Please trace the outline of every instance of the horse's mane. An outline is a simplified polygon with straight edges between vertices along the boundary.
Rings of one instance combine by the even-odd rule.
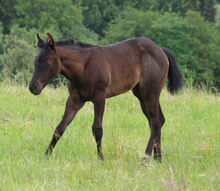
[[[69,46],[79,48],[77,47],[83,48],[88,48],[97,46],[95,45],[94,45],[86,43],[76,40],[75,40],[71,38],[68,38],[70,39],[56,41],[55,43],[59,46]]]

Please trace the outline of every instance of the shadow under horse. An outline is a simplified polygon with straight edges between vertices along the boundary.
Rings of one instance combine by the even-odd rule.
[[[32,79],[29,86],[30,91],[35,95],[39,95],[48,82],[59,73],[65,76],[68,80],[68,84],[69,96],[66,102],[66,106],[63,118],[56,128],[46,153],[47,154],[51,153],[56,144],[63,134],[67,127],[75,117],[77,113],[84,105],[85,101],[91,101],[94,105],[94,121],[92,127],[92,131],[96,141],[98,156],[103,159],[102,147],[101,147],[103,132],[102,122],[106,98],[116,96],[131,90],[140,102],[141,107],[144,114],[148,118],[151,134],[145,152],[146,156],[151,156],[153,149],[155,159],[162,162],[161,149],[161,128],[165,121],[159,101],[160,94],[168,75],[168,89],[172,94],[181,88],[181,76],[174,57],[170,50],[166,49],[162,49],[149,38],[134,38],[126,40],[113,44],[102,46],[95,46],[79,42],[72,40],[54,41],[52,35],[48,33],[46,42],[37,34],[36,39],[36,44],[40,50],[34,61],[35,69]]]

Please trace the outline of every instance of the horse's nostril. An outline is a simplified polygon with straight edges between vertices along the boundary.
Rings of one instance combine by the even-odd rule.
[[[35,84],[31,84],[29,85],[29,89],[32,93],[36,92],[37,88],[37,85]]]

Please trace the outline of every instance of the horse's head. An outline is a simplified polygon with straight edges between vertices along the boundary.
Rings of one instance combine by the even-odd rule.
[[[47,85],[50,80],[51,79],[57,75],[61,70],[61,63],[58,52],[58,49],[54,41],[52,36],[48,33],[47,34],[47,42],[43,41],[37,33],[36,40],[36,44],[40,49],[40,51],[36,57],[34,61],[35,68],[33,76],[31,81],[29,85],[30,92],[36,95],[39,95],[44,87]]]

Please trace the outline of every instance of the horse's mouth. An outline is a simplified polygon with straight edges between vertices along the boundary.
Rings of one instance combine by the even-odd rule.
[[[32,83],[29,85],[29,89],[31,93],[35,95],[39,95],[41,92],[44,86],[43,85],[39,83],[33,84]]]
[[[40,94],[42,90],[40,89],[35,89],[29,88],[30,92],[35,95],[39,95]]]
[[[40,95],[41,91],[42,90],[38,91],[31,91],[32,94],[36,95]]]

